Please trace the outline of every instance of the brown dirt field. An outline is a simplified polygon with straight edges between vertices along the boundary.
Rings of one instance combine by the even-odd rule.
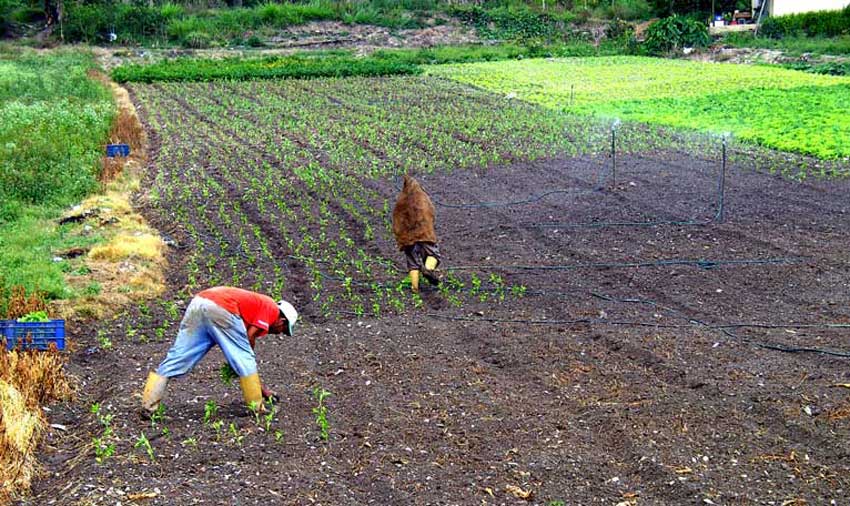
[[[526,296],[451,306],[436,289],[423,291],[423,307],[396,316],[324,318],[308,300],[308,279],[295,268],[289,290],[301,296],[304,320],[295,337],[270,337],[258,346],[260,374],[282,397],[269,433],[241,412],[239,389],[218,382],[219,351],[215,350],[188,376],[170,383],[164,420],[155,427],[137,417],[138,394],[145,376],[164,356],[177,324],[158,307],[135,308],[82,334],[71,365],[84,387],[81,403],[52,407],[50,422],[67,426],[67,431],[52,429],[42,453],[46,474],[25,504],[411,504],[668,505],[845,504],[850,494],[850,372],[847,359],[815,353],[785,353],[765,346],[809,347],[850,352],[849,328],[802,327],[804,324],[849,324],[847,231],[849,182],[795,182],[738,167],[729,168],[724,223],[710,221],[716,209],[717,164],[670,152],[661,156],[620,156],[616,187],[599,177],[610,162],[603,158],[552,158],[478,170],[419,176],[437,205],[438,229],[446,268],[499,274],[512,286],[527,286]],[[88,443],[102,431],[88,410],[93,401],[115,416],[116,454],[103,465],[97,465]],[[327,401],[330,438],[323,442],[314,421],[310,391],[317,384],[333,393]],[[172,250],[168,299],[183,301],[184,250]],[[450,207],[518,200],[557,188],[566,190],[522,206]],[[598,226],[601,222],[707,221],[705,225]],[[221,434],[202,422],[206,401],[218,401]],[[141,342],[126,338],[128,327],[149,336],[168,319],[164,340]],[[146,218],[163,229],[174,219],[169,209],[147,207]],[[370,181],[368,187],[387,199],[396,196],[397,180]],[[389,240],[366,245],[388,258],[402,259]],[[142,431],[151,440],[155,461],[133,445]],[[114,341],[112,351],[98,349],[97,330]],[[228,199],[242,199],[240,188],[223,183]],[[776,324],[775,328],[719,326],[736,324]],[[249,212],[250,222],[263,224],[261,214]]]

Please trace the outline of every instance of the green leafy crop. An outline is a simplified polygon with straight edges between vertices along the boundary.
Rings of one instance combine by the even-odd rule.
[[[620,57],[545,59],[431,66],[427,73],[444,77],[562,111],[663,125],[715,133],[730,132],[738,138],[771,148],[832,159],[850,156],[850,144],[841,140],[850,138],[850,78],[812,74],[776,67],[723,64],[624,56]]]

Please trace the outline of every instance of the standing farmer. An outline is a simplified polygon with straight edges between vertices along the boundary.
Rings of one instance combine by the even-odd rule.
[[[405,254],[413,291],[418,293],[419,283],[420,271],[429,282],[435,285],[439,284],[439,278],[435,271],[441,259],[435,229],[435,208],[430,198],[415,178],[405,174],[403,188],[400,193],[393,211],[392,220],[394,235],[399,248]]]
[[[278,302],[267,296],[238,288],[226,287],[214,287],[200,292],[192,299],[182,319],[176,340],[155,372],[150,372],[144,390],[142,404],[147,413],[154,413],[165,393],[168,379],[181,376],[189,372],[215,344],[220,347],[228,363],[240,378],[240,384],[246,405],[262,408],[263,399],[274,398],[274,393],[262,386],[258,373],[254,350],[256,339],[270,333],[292,335],[298,314],[291,304],[282,300]]]

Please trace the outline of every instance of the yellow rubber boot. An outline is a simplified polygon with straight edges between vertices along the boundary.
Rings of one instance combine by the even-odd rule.
[[[437,267],[438,263],[438,259],[432,256],[427,256],[425,262],[425,267],[427,270],[432,271]]]
[[[419,280],[420,270],[410,270],[409,274],[411,282],[412,292],[419,292]]]
[[[167,378],[159,375],[154,372],[150,372],[147,379],[143,393],[142,404],[143,408],[150,413],[155,412],[158,407],[161,400],[164,396],[168,380]]]
[[[258,373],[254,373],[254,374],[240,378],[240,384],[243,394],[244,401],[249,408],[252,408],[259,412],[264,411],[264,407],[262,393],[262,387]]]

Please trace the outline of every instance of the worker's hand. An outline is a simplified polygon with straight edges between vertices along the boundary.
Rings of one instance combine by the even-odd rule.
[[[277,404],[280,400],[277,393],[263,386],[261,390],[263,398],[265,402],[269,402],[273,404]]]

